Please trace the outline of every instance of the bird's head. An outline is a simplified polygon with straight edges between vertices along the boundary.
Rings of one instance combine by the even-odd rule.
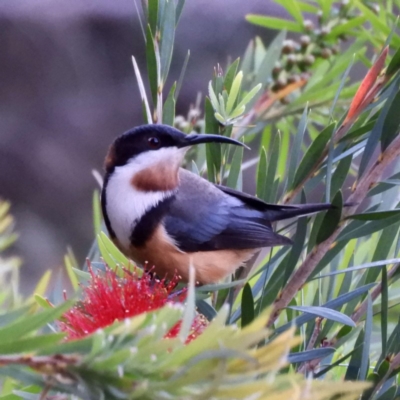
[[[132,184],[138,188],[145,190],[169,190],[170,186],[176,185],[177,173],[186,151],[188,147],[193,145],[212,142],[226,143],[245,146],[240,142],[235,140],[221,135],[192,133],[187,135],[172,127],[164,125],[145,125],[134,128],[117,137],[110,148],[105,161],[105,169],[108,174],[112,174],[114,171],[124,169],[127,173],[129,169]]]

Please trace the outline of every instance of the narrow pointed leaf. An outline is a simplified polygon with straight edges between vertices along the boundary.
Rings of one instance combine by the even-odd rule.
[[[400,83],[400,78],[397,81],[397,92],[391,103],[390,107],[387,112],[385,120],[383,125],[381,137],[381,145],[382,151],[386,150],[386,149],[393,140],[399,133],[400,128],[400,93],[399,89]]]
[[[367,296],[367,308],[365,324],[364,331],[364,344],[361,358],[360,367],[359,377],[358,379],[362,380],[366,380],[368,371],[371,340],[373,319],[372,300],[369,293]]]
[[[368,212],[361,214],[354,214],[348,217],[348,219],[354,219],[358,220],[369,221],[380,220],[400,215],[400,209],[394,209],[396,210],[380,211],[372,212]]]
[[[243,155],[244,149],[242,146],[236,146],[234,152],[232,159],[231,165],[227,182],[227,186],[232,188],[236,188],[241,168],[242,164]]]
[[[261,199],[266,200],[266,190],[267,186],[266,185],[267,163],[267,157],[266,152],[264,147],[262,147],[260,153],[260,159],[257,168],[257,172],[256,191],[257,197]]]
[[[319,307],[334,309],[341,307],[345,304],[359,297],[368,291],[377,284],[373,283],[372,284],[364,285],[357,288],[347,293],[341,295],[334,299],[327,302]],[[312,314],[305,314],[298,317],[294,320],[284,325],[277,328],[275,332],[280,333],[290,328],[294,323],[298,327],[311,320],[315,319],[315,316]]]
[[[286,32],[284,27],[280,27],[279,30],[280,30],[279,34],[275,37],[268,47],[263,58],[260,66],[257,70],[257,74],[254,80],[255,83],[259,83],[264,85],[270,82],[272,74],[273,69],[281,54],[281,50],[286,36]]]
[[[356,325],[352,319],[348,316],[338,311],[328,308],[317,306],[290,306],[291,309],[308,313],[340,323],[348,326],[355,327]]]
[[[163,21],[161,25],[160,57],[161,69],[161,78],[163,83],[165,83],[169,70],[172,57],[174,43],[175,29],[175,19],[176,15],[175,6],[175,2],[172,0],[167,0],[165,6],[163,18]]]
[[[391,264],[400,263],[400,258],[392,258],[394,259],[389,259],[370,262],[355,266],[344,269],[334,271],[326,274],[320,275],[317,277],[312,278],[314,279],[318,279],[323,278],[348,272],[371,268],[380,267]]]
[[[247,283],[246,283],[243,289],[242,295],[241,308],[241,324],[242,328],[248,325],[253,321],[255,316],[254,311],[254,300],[253,298],[251,286]]]
[[[152,33],[152,30],[148,24],[146,32],[146,59],[148,76],[149,84],[153,101],[153,104],[157,104],[157,95],[159,83],[158,80],[158,70],[156,53],[156,49],[154,45],[154,41]],[[156,0],[155,3],[159,4],[157,0]],[[149,3],[152,4],[153,0]]]
[[[185,4],[185,0],[178,0],[176,7],[176,26],[178,23],[183,10]]]
[[[148,13],[148,24],[150,28],[153,35],[157,32],[158,12],[159,1],[157,0],[149,0],[148,3],[148,9],[147,7]]]
[[[289,160],[289,167],[287,177],[287,185],[289,188],[293,187],[293,181],[295,177],[296,171],[298,168],[298,161],[300,156],[301,150],[301,146],[303,142],[304,134],[307,126],[308,106],[305,106],[304,110],[298,126],[297,132],[293,143],[291,156]]]
[[[334,197],[332,201],[333,208],[328,210],[325,215],[318,232],[316,240],[316,244],[320,244],[331,236],[336,229],[341,219],[341,215],[343,206],[343,199],[341,190],[339,190]]]
[[[163,111],[163,124],[174,126],[175,112],[175,97],[176,81],[171,88],[167,98],[164,104]]]
[[[229,67],[224,79],[224,87],[227,92],[230,93],[232,85],[232,84],[237,73],[238,66],[240,62],[240,58],[237,58]]]
[[[265,180],[265,187],[270,189],[266,190],[262,198],[264,200],[267,202],[274,202],[277,194],[275,190],[273,190],[275,178],[277,171],[278,163],[280,155],[280,150],[281,136],[279,131],[274,137],[269,159],[267,172]]]
[[[0,329],[0,343],[4,343],[10,340],[11,337],[13,340],[17,340],[42,327],[58,318],[67,310],[72,306],[73,302],[68,301],[56,307],[42,311],[33,315],[25,316],[22,320],[18,320]]]
[[[326,348],[321,348],[309,350],[297,353],[292,353],[288,355],[288,361],[291,363],[300,363],[314,360],[324,358],[334,353],[336,349],[332,347],[324,347]]]
[[[294,32],[302,32],[302,25],[296,22],[291,21],[278,18],[259,15],[250,14],[246,16],[246,20],[252,24],[272,29],[282,30],[283,29]]]
[[[326,148],[327,144],[331,137],[332,133],[335,128],[336,124],[332,123],[323,130],[311,144],[300,163],[295,173],[295,176],[291,188],[292,189],[298,186],[307,176],[320,159],[324,149]]]
[[[190,50],[188,50],[188,51],[183,64],[178,80],[175,93],[175,101],[177,101],[182,85],[187,67],[189,61],[190,55]]]

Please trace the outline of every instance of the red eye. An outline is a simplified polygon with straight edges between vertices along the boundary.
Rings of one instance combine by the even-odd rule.
[[[150,137],[149,139],[148,137],[148,142],[150,147],[154,149],[159,148],[160,144],[160,140],[156,137]]]

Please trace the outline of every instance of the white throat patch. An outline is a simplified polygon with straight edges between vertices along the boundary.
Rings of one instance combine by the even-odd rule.
[[[125,165],[116,167],[114,171],[109,178],[106,190],[106,202],[107,214],[112,228],[118,240],[124,248],[129,249],[131,232],[145,213],[164,199],[169,197],[174,194],[175,190],[167,191],[155,191],[147,192],[136,190],[131,183],[131,181],[135,174],[157,164],[162,160],[167,160],[172,163],[180,162],[185,152],[175,147],[170,147],[154,151],[154,154],[145,153],[141,154],[134,158]]]

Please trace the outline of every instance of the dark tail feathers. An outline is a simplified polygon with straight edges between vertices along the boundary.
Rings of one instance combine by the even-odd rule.
[[[268,219],[272,222],[275,221],[282,220],[304,215],[311,214],[322,211],[334,208],[336,207],[329,203],[312,203],[310,204],[286,205],[278,205],[272,208],[267,210]]]

